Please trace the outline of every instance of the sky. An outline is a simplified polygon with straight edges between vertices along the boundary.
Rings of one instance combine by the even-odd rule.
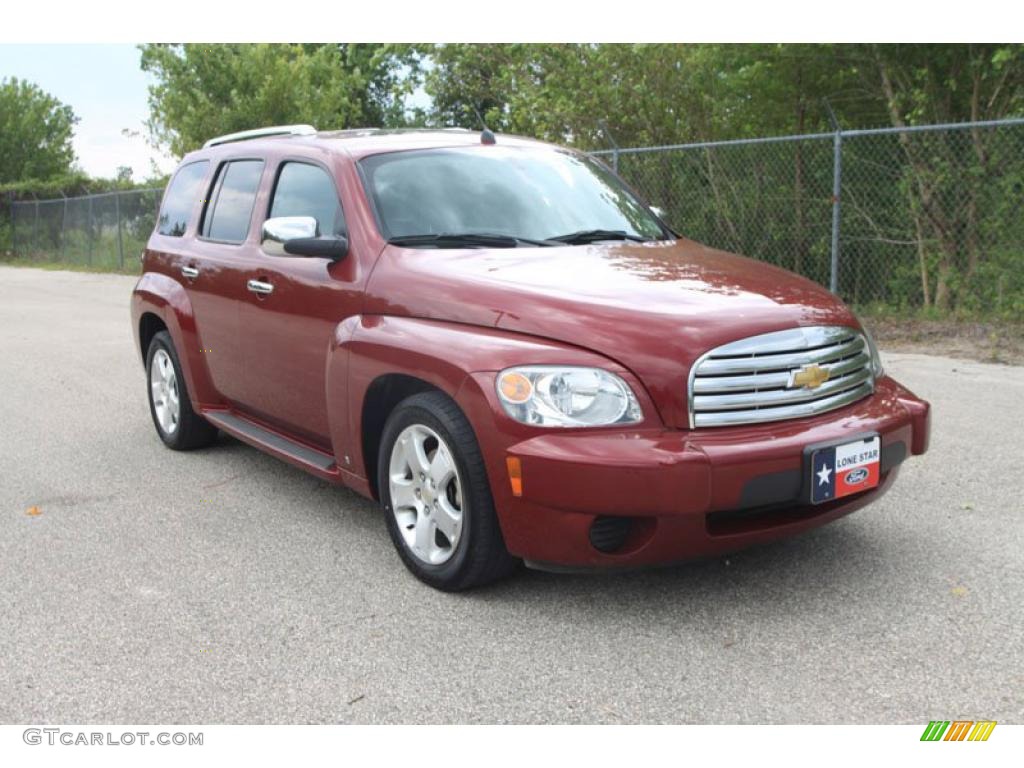
[[[147,89],[151,78],[139,68],[140,53],[133,44],[0,44],[0,79],[15,77],[33,82],[72,108],[81,121],[75,126],[74,147],[79,166],[91,176],[114,177],[119,166],[131,166],[136,182],[150,176],[151,159],[157,163],[161,172],[172,172],[176,161],[147,145],[144,123],[148,116]],[[121,133],[126,128],[139,133],[136,137],[126,139]]]

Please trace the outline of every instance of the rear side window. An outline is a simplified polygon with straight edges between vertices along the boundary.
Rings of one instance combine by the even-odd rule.
[[[320,235],[345,235],[345,223],[336,188],[331,176],[322,168],[304,163],[291,162],[284,165],[279,175],[270,212],[270,218],[289,216],[312,216],[318,221]]]
[[[203,224],[202,237],[213,240],[238,243],[244,241],[248,232],[256,195],[262,173],[263,160],[241,160],[228,162],[221,167],[211,200]]]
[[[181,237],[186,230],[191,213],[197,200],[200,196],[201,184],[206,175],[209,162],[204,160],[188,164],[180,168],[171,182],[166,192],[157,222],[157,231],[163,235]]]

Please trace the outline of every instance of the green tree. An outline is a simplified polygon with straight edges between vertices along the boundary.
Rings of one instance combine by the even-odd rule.
[[[866,112],[876,121],[883,114],[878,96],[865,97],[853,63],[838,58],[835,45],[541,44],[514,45],[439,45],[430,53],[424,86],[433,100],[432,121],[442,125],[475,125],[478,110],[492,128],[520,132],[586,148],[607,148],[612,138],[621,146],[676,143],[829,129],[826,98],[846,122],[861,123]]]
[[[207,44],[141,45],[141,67],[157,79],[149,93],[150,115],[148,126],[152,140],[179,155],[195,149],[212,136],[266,125],[308,123],[326,129],[402,123],[404,98],[415,79],[406,75],[416,70],[418,55],[413,46],[357,44],[333,45],[247,44],[211,45]]]
[[[340,65],[363,85],[355,91],[360,104],[361,122],[363,126],[404,127],[411,119],[406,108],[405,101],[419,83],[421,59],[429,47],[403,44],[337,44],[337,49]]]
[[[481,117],[494,130],[506,131],[510,128],[509,105],[514,96],[515,77],[511,72],[523,66],[522,46],[463,44],[444,44],[435,46],[428,53],[431,65],[425,76],[425,88],[431,99],[429,121],[435,125],[457,127],[478,128]]]
[[[75,160],[72,144],[73,130],[77,120],[72,109],[41,89],[37,85],[15,78],[0,80],[0,184],[31,179],[43,180],[68,173]]]
[[[899,188],[905,198],[916,236],[922,304],[945,310],[964,306],[990,279],[989,263],[998,253],[986,241],[985,215],[999,206],[1000,198],[991,182],[1020,160],[1016,152],[1006,153],[1005,135],[996,130],[973,130],[915,136],[905,133],[897,135],[906,166]],[[890,124],[896,128],[925,124],[994,120],[1021,114],[1024,109],[1024,46],[1017,44],[957,44],[943,45],[899,44],[851,46],[847,55],[858,65],[864,85],[884,106]]]

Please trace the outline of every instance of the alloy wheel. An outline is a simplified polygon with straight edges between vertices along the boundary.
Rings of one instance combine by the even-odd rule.
[[[438,566],[448,561],[455,552],[463,530],[463,495],[461,481],[452,450],[435,431],[422,424],[413,424],[400,433],[392,448],[388,475],[392,511],[408,550],[422,562]]]
[[[166,349],[158,349],[153,356],[150,371],[151,396],[153,408],[158,422],[165,434],[172,435],[179,426],[181,409],[179,388],[173,363]]]

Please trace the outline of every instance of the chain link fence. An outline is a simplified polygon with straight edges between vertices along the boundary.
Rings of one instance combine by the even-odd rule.
[[[942,312],[996,313],[1019,316],[1024,310],[1024,119],[992,122],[859,131],[594,152],[616,169],[645,199],[665,212],[666,221],[683,236],[792,270],[828,286],[854,305],[881,305],[893,309],[934,308]]]
[[[155,225],[158,207],[163,193],[163,189],[139,189],[45,200],[14,201],[10,204],[11,214],[10,236],[14,258],[27,262],[68,264],[104,270],[137,271],[141,253]]]
[[[890,309],[929,309],[1014,315],[1024,314],[1024,118],[994,122],[854,131],[671,146],[595,151],[651,203],[664,211],[667,222],[684,236],[792,270],[829,287],[856,306],[880,305]],[[153,228],[162,189],[143,189],[63,199],[11,202],[12,255],[21,260],[75,264],[100,269],[138,270],[137,258]]]

